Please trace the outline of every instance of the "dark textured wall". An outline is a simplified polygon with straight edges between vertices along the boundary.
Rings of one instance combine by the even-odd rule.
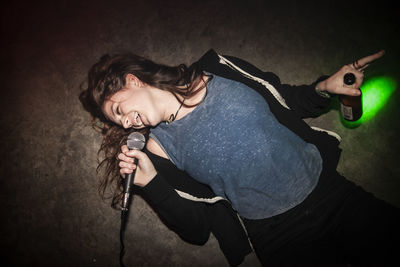
[[[0,162],[1,238],[2,261],[14,266],[117,266],[119,251],[119,212],[113,210],[97,196],[95,169],[97,164],[96,153],[100,143],[100,136],[91,129],[88,115],[82,109],[77,97],[89,67],[104,53],[122,50],[129,50],[167,64],[191,63],[212,47],[221,53],[234,55],[248,60],[263,69],[273,71],[279,75],[283,82],[293,84],[310,83],[320,75],[332,73],[344,64],[384,48],[388,53],[367,70],[366,75],[390,74],[399,82],[399,29],[394,7],[383,1],[375,3],[340,1],[143,1],[102,0],[90,1],[8,1],[1,6],[1,82],[1,155]],[[307,120],[310,124],[335,131],[344,138],[341,145],[343,152],[339,168],[344,175],[394,205],[400,206],[399,127],[399,92],[398,87],[389,102],[374,119],[355,129],[343,127],[336,108],[317,119]],[[163,225],[155,214],[140,197],[136,196],[126,237],[126,263],[137,266],[228,266],[213,236],[204,247],[186,244]]]

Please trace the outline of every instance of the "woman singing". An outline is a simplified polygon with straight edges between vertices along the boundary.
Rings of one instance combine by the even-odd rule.
[[[114,183],[116,187],[112,204],[115,208],[120,202],[124,175],[136,169],[135,184],[141,188],[151,204],[169,226],[184,239],[192,243],[201,244],[206,242],[211,231],[216,236],[225,255],[231,265],[238,265],[251,250],[247,235],[261,263],[266,266],[283,265],[374,265],[394,261],[396,253],[391,244],[399,241],[399,210],[368,193],[339,174],[336,169],[340,154],[339,137],[334,133],[311,127],[302,119],[317,116],[327,108],[335,95],[359,95],[363,77],[363,71],[370,63],[383,55],[383,50],[345,66],[333,75],[321,77],[310,85],[293,86],[281,83],[276,74],[262,71],[245,61],[234,57],[220,55],[212,49],[190,66],[165,66],[133,54],[104,55],[89,71],[87,89],[81,93],[80,99],[92,116],[102,121],[103,141],[101,149],[107,155],[102,164],[108,169],[102,183],[102,190]],[[129,151],[123,140],[132,131],[142,131],[148,138],[145,151]],[[355,74],[356,82],[353,86],[344,85],[343,76],[349,72]],[[133,158],[138,158],[139,164],[133,164]]]

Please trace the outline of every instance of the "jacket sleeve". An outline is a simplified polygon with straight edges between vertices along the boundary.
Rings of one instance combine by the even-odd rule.
[[[271,83],[279,92],[285,100],[288,106],[294,111],[302,118],[313,117],[317,116],[324,112],[330,106],[331,102],[331,98],[324,97],[320,95],[316,92],[316,86],[319,82],[324,80],[328,78],[328,76],[322,76],[310,85],[296,85],[284,84],[280,83],[279,78],[272,80]],[[266,80],[272,75],[277,76],[271,73],[265,72],[263,75]]]
[[[312,117],[318,116],[328,108],[331,102],[331,98],[324,97],[318,94],[315,89],[317,83],[326,79],[329,76],[322,76],[310,85],[296,85],[282,84],[278,76],[270,72],[263,72],[250,63],[238,58],[230,56],[224,56],[242,69],[251,74],[266,81],[276,88],[292,111],[296,112],[301,118]]]
[[[210,222],[208,218],[206,206],[204,203],[194,202],[180,197],[174,189],[165,179],[161,172],[158,173],[154,179],[141,190],[145,193],[145,197],[164,223],[184,240],[190,243],[198,245],[202,245],[206,243],[210,234]]]

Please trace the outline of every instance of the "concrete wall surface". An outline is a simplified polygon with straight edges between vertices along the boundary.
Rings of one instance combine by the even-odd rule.
[[[388,1],[380,1],[372,5],[364,1],[226,1],[191,1],[121,0],[73,1],[7,1],[1,7],[1,110],[0,114],[1,130],[0,187],[1,215],[1,262],[10,266],[118,266],[119,246],[119,212],[110,208],[110,202],[102,201],[97,193],[98,181],[96,175],[97,153],[102,137],[90,127],[90,116],[83,110],[78,99],[81,84],[85,82],[88,69],[102,54],[127,50],[166,64],[192,63],[211,47],[222,54],[233,55],[247,60],[264,70],[275,72],[284,83],[295,84],[311,83],[321,75],[334,73],[343,65],[381,49],[386,49],[386,55],[368,68],[365,73],[366,78],[383,75],[393,78],[399,85],[399,28],[394,6]],[[336,103],[330,111],[318,118],[308,119],[306,123],[337,132],[343,139],[341,145],[343,151],[338,170],[348,178],[388,202],[400,207],[399,121],[400,115],[400,91],[398,87],[373,119],[354,129],[348,128],[341,122]],[[191,245],[183,241],[165,226],[141,197],[137,196],[134,201],[125,241],[127,252],[124,261],[130,266],[229,266],[212,235],[204,246]]]

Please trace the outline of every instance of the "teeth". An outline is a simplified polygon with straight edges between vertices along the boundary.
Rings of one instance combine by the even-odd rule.
[[[138,113],[137,113],[135,117],[134,116],[135,125],[137,126],[141,126],[142,124],[141,120],[140,122],[138,121],[139,117],[140,117]]]

